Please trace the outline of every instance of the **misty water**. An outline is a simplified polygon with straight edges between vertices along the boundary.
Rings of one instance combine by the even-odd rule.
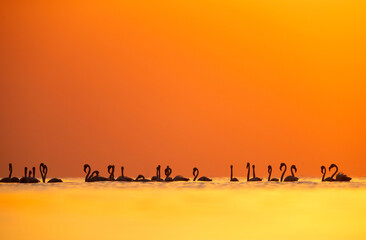
[[[238,182],[229,182],[227,178],[216,179],[212,182],[105,182],[85,183],[83,178],[65,178],[64,183],[12,184],[0,183],[0,239],[94,239],[98,238],[131,239],[259,239],[366,239],[366,178],[354,178],[350,183],[322,182],[318,179],[305,178],[296,183],[256,182],[247,182],[242,179]]]

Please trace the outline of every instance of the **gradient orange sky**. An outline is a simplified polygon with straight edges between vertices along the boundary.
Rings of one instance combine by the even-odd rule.
[[[235,176],[246,175],[245,162],[256,163],[257,175],[266,176],[267,164],[275,166],[274,175],[279,176],[279,162],[296,163],[299,176],[320,176],[320,166],[336,162],[341,170],[352,176],[365,176],[366,168],[366,94],[366,30],[365,1],[345,0],[332,1],[328,0],[200,1],[191,0],[177,1],[13,1],[0,2],[0,176],[8,175],[8,162],[13,162],[15,175],[22,176],[24,166],[31,167],[45,161],[50,176],[84,176],[83,163],[89,163],[106,175],[106,166],[114,163],[117,167],[118,176],[121,163],[126,167],[125,175],[136,176],[139,172],[151,177],[157,164],[170,165],[173,169],[173,175],[180,174],[191,176],[193,166],[199,167],[201,175],[209,176],[229,176],[229,164],[234,164]]]

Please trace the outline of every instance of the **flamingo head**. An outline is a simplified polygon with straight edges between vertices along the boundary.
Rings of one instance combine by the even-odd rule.
[[[283,170],[281,169],[287,165],[285,163],[281,163],[280,168],[280,170]]]
[[[86,174],[86,169],[90,166],[88,164],[84,164],[84,171]],[[42,164],[41,163],[41,165],[42,165]]]
[[[337,166],[335,164],[331,164],[329,168],[329,171],[333,168]]]

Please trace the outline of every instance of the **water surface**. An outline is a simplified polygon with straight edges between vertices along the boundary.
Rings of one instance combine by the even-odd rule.
[[[353,179],[351,183],[322,183],[317,179],[303,179],[299,183],[243,182],[230,182],[226,179],[216,179],[212,182],[131,183],[125,182],[108,182],[86,183],[80,178],[66,178],[62,184],[0,184],[0,239],[83,239],[87,238],[136,239],[255,239],[366,239],[366,178]]]

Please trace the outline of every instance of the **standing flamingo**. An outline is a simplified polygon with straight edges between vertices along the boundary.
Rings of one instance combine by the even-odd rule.
[[[108,168],[108,172],[110,175],[108,179],[108,181],[115,181],[114,175],[115,167],[114,165],[109,165]]]
[[[247,174],[247,181],[262,181],[262,179],[255,177],[255,168],[253,164],[253,178],[250,178],[250,164],[248,161],[247,164],[246,168],[248,169]]]
[[[230,181],[235,182],[240,181],[236,178],[233,178],[233,165],[231,165],[230,168],[231,170]]]
[[[172,174],[172,170],[168,165],[166,169],[165,168],[165,173],[166,177],[165,180],[166,182],[170,182],[173,181],[172,177],[169,176]]]
[[[41,181],[36,178],[35,177],[35,166],[34,168],[33,166],[32,171],[30,171],[29,176],[29,180],[28,178],[29,183],[38,183]],[[33,176],[31,176],[31,173],[33,173]]]
[[[285,163],[281,163],[280,168],[281,171],[284,166],[284,170],[282,175],[281,176],[281,182],[283,181],[287,182],[291,182],[298,181],[298,178],[294,176],[293,170],[295,170],[296,173],[297,171],[297,169],[295,165],[292,165],[291,168],[291,175],[287,176],[284,180],[283,179],[283,177],[287,169],[287,167]]]
[[[151,181],[165,181],[160,177],[161,175],[160,176],[161,171],[160,173],[161,167],[159,164],[156,169],[156,176],[153,176],[151,179]]]
[[[0,180],[0,182],[7,183],[12,183],[19,182],[19,179],[17,177],[13,177],[12,179],[12,165],[13,164],[9,163],[9,177],[6,177]]]
[[[326,172],[326,167],[325,166],[321,166],[321,173],[323,174],[322,178],[322,182],[327,181],[333,181],[335,180],[331,177],[329,177],[325,178]]]
[[[269,176],[268,177],[268,181],[274,181],[278,182],[280,180],[276,178],[271,178],[272,170],[272,169],[271,165],[268,166],[268,170]]]
[[[48,172],[48,169],[46,165],[42,163],[40,165],[40,171],[43,183],[47,182],[46,181],[46,177]],[[61,179],[57,178],[53,178],[49,180],[48,183],[57,183],[64,182]]]
[[[133,179],[126,176],[124,176],[124,168],[125,167],[121,166],[121,176],[120,176],[115,180],[118,181],[129,181],[127,182],[133,181]]]
[[[29,168],[25,167],[25,176],[20,179],[19,182],[22,183],[28,183],[28,179],[27,172],[28,174],[28,169]]]
[[[94,171],[90,176],[91,168],[89,164],[84,164],[84,172],[88,174],[86,175],[85,179],[85,182],[92,182],[103,181],[107,181],[108,179],[104,177],[99,176],[99,171]],[[87,170],[88,168],[88,172]]]

